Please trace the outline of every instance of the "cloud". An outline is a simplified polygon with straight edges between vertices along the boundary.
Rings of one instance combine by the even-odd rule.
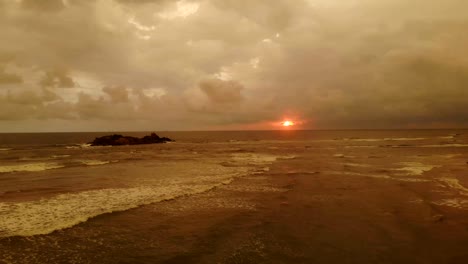
[[[18,130],[31,130],[39,123],[56,128],[74,121],[73,129],[92,130],[92,125],[102,129],[132,128],[147,129],[197,129],[258,127],[290,116],[303,122],[303,128],[390,128],[450,126],[455,127],[468,127],[467,99],[468,71],[468,37],[465,33],[468,23],[465,12],[468,2],[453,0],[442,1],[364,0],[343,1],[309,0],[248,1],[244,0],[187,0],[179,1],[157,0],[110,0],[80,1],[74,0],[0,1],[0,121],[0,128],[17,121]]]
[[[0,85],[5,84],[15,84],[22,83],[22,78],[19,76],[15,74],[5,72],[5,70],[0,68]]]
[[[129,97],[127,89],[124,87],[106,87],[104,88],[103,89],[103,93],[104,92],[109,96],[112,103],[124,103],[129,101]]]
[[[233,81],[225,81],[217,79],[208,79],[200,82],[199,87],[202,92],[207,96],[212,103],[217,104],[228,104],[237,103],[241,102],[243,98],[241,92],[243,89],[242,85],[237,82]]]
[[[36,11],[58,11],[64,8],[65,7],[64,2],[65,1],[59,0],[44,0],[40,1],[30,0],[22,0],[21,3],[22,7],[26,9],[30,9]]]
[[[75,84],[73,80],[70,76],[68,76],[66,72],[62,70],[53,70],[55,71],[50,71],[46,72],[44,77],[41,81],[40,84],[44,87],[65,88],[71,88],[75,86]]]

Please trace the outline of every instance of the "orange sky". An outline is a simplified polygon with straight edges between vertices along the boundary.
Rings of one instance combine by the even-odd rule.
[[[92,1],[66,0],[0,0],[0,132],[54,131],[276,129],[281,121],[290,119],[297,124],[290,129],[429,128],[468,127],[468,41],[466,12],[468,1],[448,0],[350,0],[340,1],[318,0],[260,0],[250,1],[184,0],[164,1],[100,0]]]

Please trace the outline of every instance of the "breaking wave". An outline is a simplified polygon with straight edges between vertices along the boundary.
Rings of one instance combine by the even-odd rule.
[[[72,193],[62,194],[50,199],[45,199],[36,201],[17,203],[0,203],[0,237],[17,236],[30,236],[50,233],[54,231],[71,227],[92,218],[102,214],[128,210],[134,208],[144,205],[176,198],[183,195],[189,195],[203,192],[225,183],[224,181],[210,184],[181,186],[177,184],[161,187],[139,187],[123,189],[107,189],[87,191],[78,193]]]
[[[140,186],[131,186],[127,188],[110,188],[84,191],[76,193],[64,193],[50,198],[32,201],[18,202],[6,202],[0,203],[0,237],[23,236],[31,236],[45,234],[71,227],[97,216],[108,213],[124,211],[146,205],[189,195],[205,192],[214,188],[231,183],[235,178],[252,174],[256,174],[262,171],[268,171],[266,165],[271,164],[279,158],[292,158],[292,156],[276,157],[278,156],[246,153],[232,155],[232,160],[239,166],[228,167],[218,164],[210,164],[190,163],[183,165],[176,163],[170,167],[173,175],[167,175],[154,181],[150,179],[146,181],[139,181]],[[53,165],[35,165],[35,171],[39,168],[53,168]],[[101,161],[88,161],[100,166]],[[9,172],[15,168],[8,168]]]
[[[65,166],[57,163],[29,163],[27,164],[8,165],[0,166],[0,173],[17,172],[32,172],[43,171],[53,169],[62,168]]]
[[[426,172],[430,171],[433,169],[438,167],[439,166],[429,165],[424,164],[417,162],[402,162],[401,165],[406,166],[395,170],[406,172],[405,174],[410,175],[421,175]]]

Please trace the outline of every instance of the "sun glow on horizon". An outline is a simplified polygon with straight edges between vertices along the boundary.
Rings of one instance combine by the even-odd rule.
[[[293,126],[294,124],[295,123],[289,120],[284,121],[282,122],[282,126],[287,127]]]

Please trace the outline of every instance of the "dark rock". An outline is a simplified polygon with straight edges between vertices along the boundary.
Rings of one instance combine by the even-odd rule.
[[[152,144],[171,142],[172,140],[166,137],[159,137],[156,133],[151,133],[151,135],[140,138],[128,136],[125,136],[117,134],[100,137],[97,137],[94,141],[90,143],[93,146],[108,146],[129,145]]]

